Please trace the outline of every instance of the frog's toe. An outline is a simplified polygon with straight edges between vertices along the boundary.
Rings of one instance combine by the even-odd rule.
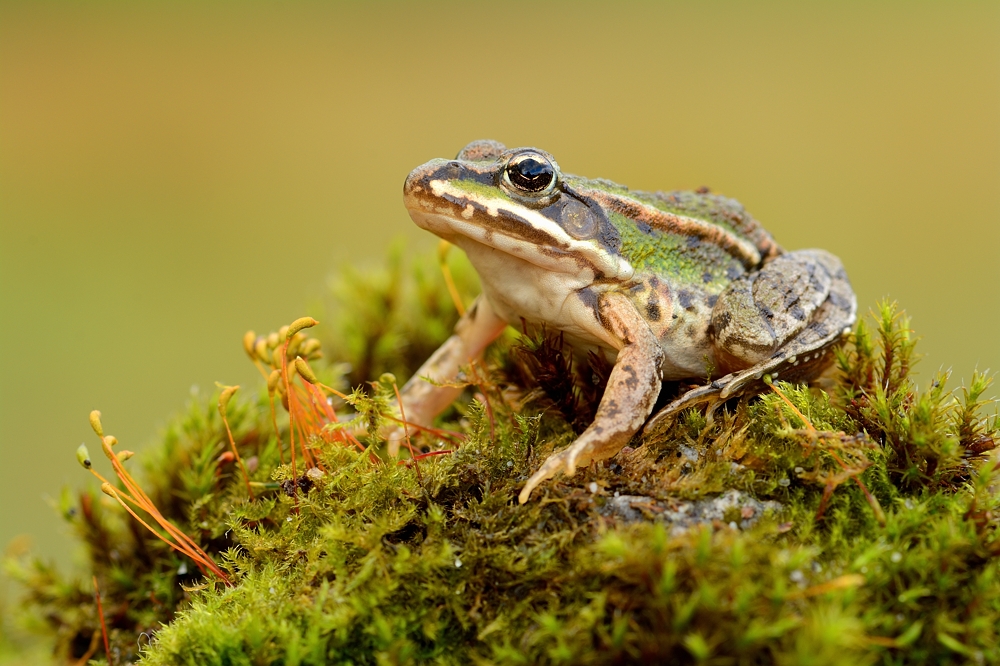
[[[553,477],[561,471],[572,476],[575,472],[576,463],[579,453],[574,451],[575,445],[550,456],[536,472],[530,477],[518,496],[519,503],[524,504],[529,499],[531,492],[543,482]]]
[[[519,502],[523,504],[527,501],[533,489],[545,481],[553,477],[561,471],[567,476],[573,476],[578,467],[586,467],[594,459],[597,448],[592,441],[580,439],[562,451],[552,454],[532,477],[528,481],[519,495]]]

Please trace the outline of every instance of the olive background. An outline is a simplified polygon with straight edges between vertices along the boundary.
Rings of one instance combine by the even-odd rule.
[[[99,407],[108,432],[139,453],[194,391],[209,394],[215,380],[252,387],[259,381],[239,342],[247,328],[265,332],[320,308],[329,276],[341,265],[378,266],[395,236],[415,252],[431,252],[435,241],[411,223],[399,199],[408,170],[433,157],[450,157],[471,139],[488,138],[550,150],[565,170],[650,190],[710,187],[741,200],[786,248],[823,247],[843,257],[864,312],[886,295],[904,305],[923,340],[922,378],[943,366],[966,380],[975,367],[1000,369],[1000,270],[1000,4],[994,2],[766,3],[530,3],[510,0],[490,3],[2,3],[0,15],[0,549],[18,535],[30,535],[36,551],[67,565],[74,550],[66,529],[48,503],[66,485],[94,484],[73,458],[83,440],[97,450],[86,414]]]

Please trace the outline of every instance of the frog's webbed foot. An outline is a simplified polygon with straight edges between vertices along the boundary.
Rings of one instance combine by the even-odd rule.
[[[647,431],[662,427],[685,409],[705,403],[715,406],[733,397],[763,391],[766,387],[765,380],[807,381],[818,377],[832,360],[832,349],[851,331],[856,315],[856,299],[841,263],[836,257],[822,250],[801,250],[781,255],[757,272],[747,274],[736,280],[723,292],[713,310],[712,325],[718,355],[732,365],[750,365],[689,391],[666,406],[646,424]]]
[[[640,428],[654,407],[661,385],[661,367],[663,352],[651,330],[629,301],[623,295],[611,293],[601,297],[599,306],[603,325],[618,339],[624,343],[611,374],[593,422],[575,442],[565,449],[551,455],[529,479],[519,494],[519,503],[525,503],[535,488],[560,472],[573,476],[577,468],[614,456]]]

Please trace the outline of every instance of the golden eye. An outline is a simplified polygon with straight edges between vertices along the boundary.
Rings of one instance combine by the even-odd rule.
[[[546,158],[538,153],[528,152],[514,157],[507,165],[504,172],[506,180],[515,189],[523,193],[534,194],[544,193],[551,190],[556,182],[556,170],[552,163]]]

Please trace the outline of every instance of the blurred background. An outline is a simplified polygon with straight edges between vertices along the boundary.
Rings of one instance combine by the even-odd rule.
[[[2,3],[0,15],[0,549],[18,535],[30,535],[35,551],[68,565],[73,546],[50,502],[64,487],[94,483],[73,458],[83,440],[97,450],[86,416],[95,407],[124,447],[140,451],[195,390],[210,394],[215,380],[252,387],[260,380],[242,352],[241,335],[248,329],[266,332],[319,308],[329,276],[346,263],[375,266],[384,260],[391,239],[402,236],[414,253],[433,251],[435,241],[411,223],[400,202],[402,180],[411,168],[433,157],[450,157],[473,138],[546,148],[570,172],[651,190],[708,187],[741,200],[786,248],[825,247],[844,259],[864,312],[885,296],[900,301],[922,337],[922,378],[943,367],[967,380],[975,367],[1000,369],[1000,9],[996,2],[532,3],[512,0],[478,5],[463,3]]]

